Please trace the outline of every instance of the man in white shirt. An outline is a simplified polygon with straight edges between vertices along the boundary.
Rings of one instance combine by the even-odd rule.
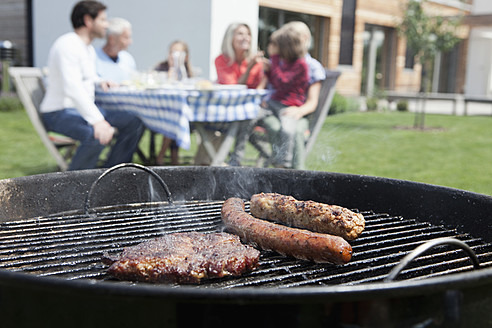
[[[91,169],[97,167],[99,156],[105,146],[109,144],[117,132],[116,140],[103,167],[108,167],[125,162],[131,162],[143,131],[143,124],[136,116],[124,111],[105,111],[97,107],[94,101],[95,84],[100,82],[103,89],[110,87],[109,83],[103,81],[97,76],[95,63],[96,55],[94,48],[91,44],[94,38],[104,38],[108,25],[106,11],[106,6],[96,1],[80,1],[73,8],[71,18],[74,31],[63,35],[56,40],[50,51],[48,59],[48,74],[46,94],[41,104],[41,111],[44,124],[48,130],[63,134],[81,142],[69,166],[69,170]]]
[[[120,83],[131,80],[132,75],[136,73],[136,63],[132,55],[127,51],[126,51],[132,42],[132,30],[130,22],[122,18],[115,17],[109,20],[109,25],[106,38],[107,38],[105,45],[101,48],[96,48],[97,59],[96,64],[96,71],[101,78]]]

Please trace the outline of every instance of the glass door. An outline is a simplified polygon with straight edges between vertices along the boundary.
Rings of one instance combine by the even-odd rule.
[[[379,90],[391,89],[394,82],[394,65],[395,61],[394,38],[394,29],[380,26],[367,24],[363,36],[364,45],[363,58],[363,63],[361,77],[361,93],[367,96],[373,96],[377,94]]]

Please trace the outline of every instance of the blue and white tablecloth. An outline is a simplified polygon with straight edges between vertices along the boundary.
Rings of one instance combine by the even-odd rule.
[[[188,149],[190,145],[190,122],[228,122],[252,119],[258,115],[259,105],[263,96],[269,92],[262,90],[230,88],[232,89],[221,88],[210,90],[195,90],[163,88],[164,89],[140,89],[116,88],[108,91],[96,90],[96,104],[107,110],[125,110],[135,113],[144,123],[150,129],[175,140],[180,147]]]

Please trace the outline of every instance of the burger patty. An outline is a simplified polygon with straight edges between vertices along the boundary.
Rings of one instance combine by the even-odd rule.
[[[238,276],[255,269],[258,265],[260,252],[252,247],[241,243],[238,236],[226,233],[208,233],[191,232],[187,233],[173,233],[127,248],[116,258],[112,259],[112,263],[108,270],[109,275],[120,280],[151,282],[200,283],[201,279],[215,278],[227,276]]]

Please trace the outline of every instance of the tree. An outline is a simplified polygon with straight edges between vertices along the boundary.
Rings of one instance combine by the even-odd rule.
[[[432,71],[433,61],[436,55],[449,51],[461,40],[456,34],[456,30],[462,21],[460,16],[446,17],[437,15],[433,16],[426,13],[423,8],[424,4],[428,0],[409,0],[403,14],[403,19],[397,28],[400,35],[406,38],[407,43],[407,47],[413,50],[422,66],[422,71],[421,92],[423,96],[421,103],[421,112],[416,112],[414,127],[424,129],[425,107],[426,97],[430,87],[430,72]]]

